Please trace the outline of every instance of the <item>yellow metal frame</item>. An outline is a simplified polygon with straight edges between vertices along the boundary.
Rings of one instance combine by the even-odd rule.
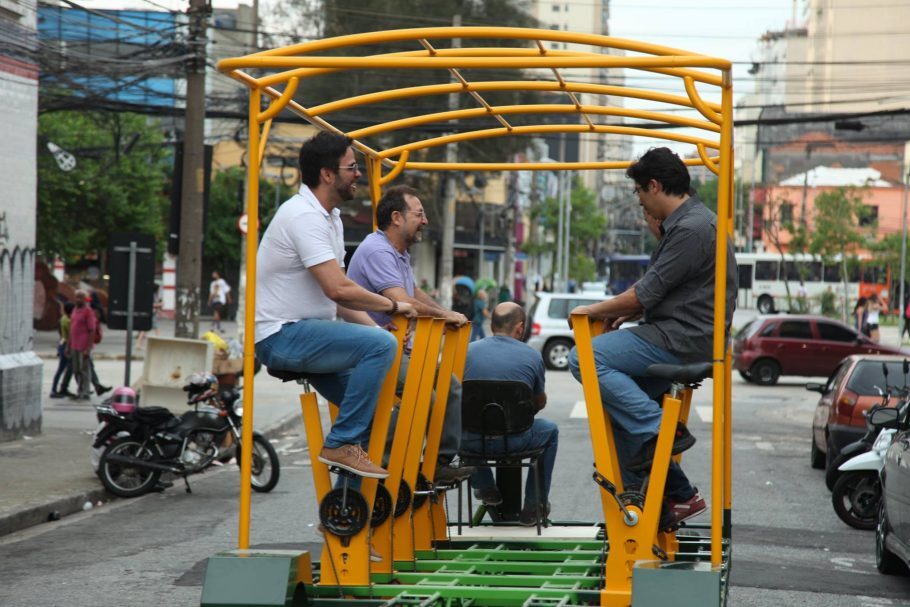
[[[732,69],[729,61],[662,46],[604,36],[550,30],[491,27],[446,27],[380,31],[314,41],[219,61],[218,69],[249,87],[248,195],[247,210],[251,236],[258,234],[259,170],[272,119],[286,109],[325,131],[343,133],[326,118],[353,108],[368,109],[375,104],[432,95],[458,94],[470,98],[475,107],[379,122],[344,134],[354,137],[354,147],[365,155],[372,201],[376,204],[384,186],[406,169],[487,171],[625,169],[634,161],[630,159],[599,159],[587,162],[426,162],[425,150],[451,143],[501,137],[517,137],[559,133],[575,133],[606,137],[619,136],[691,144],[694,156],[683,161],[690,166],[705,166],[718,176],[718,232],[716,256],[716,285],[726,285],[726,235],[732,235],[733,145]],[[722,559],[722,539],[728,537],[731,506],[731,360],[724,348],[725,289],[717,287],[714,298],[713,385],[711,563],[719,567]],[[388,70],[445,70],[448,82],[374,92],[308,106],[295,100],[301,80],[343,71]],[[245,379],[243,441],[251,444],[253,421],[253,354],[257,237],[247,238],[247,274],[244,363]],[[562,71],[575,68],[606,68],[643,71],[676,80],[685,94],[672,94],[631,87],[574,81]],[[562,93],[568,103],[493,106],[484,97],[484,92],[521,90]],[[448,125],[457,119],[459,131],[380,150],[382,134],[425,125]],[[248,548],[250,509],[250,450],[242,450],[239,548]],[[696,112],[698,117],[686,117],[660,110],[606,107],[588,102],[592,95],[624,97]],[[524,70],[527,79],[474,81],[466,79],[461,70],[503,69]],[[612,442],[595,452],[598,469],[619,480],[615,454]],[[413,45],[415,50],[370,54],[371,44]],[[665,424],[686,413],[686,403],[673,399],[664,417]],[[596,414],[589,418],[592,433],[608,433],[610,420]],[[472,47],[465,43],[474,40],[513,40],[514,46]],[[599,410],[599,396],[588,381],[583,384],[590,411]],[[589,46],[600,52],[547,49],[552,42]],[[541,123],[514,125],[508,119],[522,115],[542,116]],[[553,124],[545,118],[554,115],[576,115],[577,124]],[[599,329],[580,317],[575,327],[590,338]],[[622,124],[597,122],[603,115],[635,121]],[[705,100],[701,90],[707,88],[720,103]],[[371,498],[376,487],[368,482],[363,485]],[[461,47],[446,47],[454,38],[462,41]],[[499,126],[489,127],[489,119],[495,119]],[[271,101],[263,111],[263,96]],[[645,515],[654,510],[645,505]]]

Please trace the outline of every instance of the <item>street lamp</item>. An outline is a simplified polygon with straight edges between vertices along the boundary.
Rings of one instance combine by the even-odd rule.
[[[48,149],[53,155],[58,166],[62,171],[67,172],[73,170],[76,166],[76,159],[72,154],[61,148],[52,142],[48,142],[47,145]]]

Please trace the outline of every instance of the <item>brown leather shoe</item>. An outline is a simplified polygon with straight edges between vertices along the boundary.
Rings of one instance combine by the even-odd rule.
[[[359,445],[349,444],[336,448],[330,448],[324,447],[318,457],[319,461],[332,466],[336,466],[357,475],[365,477],[383,479],[389,477],[389,472],[373,463],[366,452]]]

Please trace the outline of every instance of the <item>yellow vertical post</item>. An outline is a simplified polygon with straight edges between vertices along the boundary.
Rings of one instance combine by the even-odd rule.
[[[403,468],[402,480],[414,491],[416,487],[417,475],[426,437],[426,432],[440,346],[444,324],[442,319],[434,318],[431,322],[427,347],[423,358],[411,358],[411,370],[419,369],[420,381]],[[413,501],[407,513],[393,522],[394,546],[394,561],[398,562],[414,562],[413,513]]]
[[[246,210],[248,219],[248,232],[246,242],[246,275],[243,364],[244,378],[243,402],[244,406],[241,444],[247,446],[241,450],[241,462],[238,549],[249,549],[250,535],[251,466],[252,461],[253,413],[255,334],[256,255],[258,244],[259,219],[258,214],[259,182],[259,125],[258,118],[261,102],[261,91],[257,87],[250,90],[248,126],[248,149]]]
[[[726,427],[728,423],[726,417],[727,383],[725,326],[726,310],[727,238],[729,233],[732,214],[730,195],[732,188],[732,149],[733,143],[732,120],[732,71],[728,68],[723,72],[722,95],[722,118],[720,142],[720,168],[718,194],[714,308],[713,371],[712,479],[711,516],[711,566],[719,567],[722,561],[722,530],[726,488],[725,483]]]
[[[436,380],[435,397],[427,433],[427,438],[421,470],[424,477],[431,482],[435,480],[435,471],[448,401],[457,348],[459,344],[459,332],[463,329],[450,327],[446,329],[442,353]],[[438,500],[426,499],[422,505],[414,510],[414,543],[416,551],[431,549],[433,540],[445,539],[447,535],[446,519],[444,509],[444,491],[437,495]]]
[[[381,181],[382,175],[382,167],[381,160],[373,157],[367,157],[366,162],[370,194],[372,203],[372,209],[373,231],[377,229],[376,209],[379,201],[382,195],[382,185]]]

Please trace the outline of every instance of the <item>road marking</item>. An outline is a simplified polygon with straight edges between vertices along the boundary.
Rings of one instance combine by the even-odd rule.
[[[711,424],[713,420],[713,406],[695,406],[694,408],[696,413],[701,421],[705,423]]]
[[[584,419],[588,418],[586,404],[584,400],[580,400],[575,402],[575,403],[570,414],[570,418],[575,418]]]
[[[772,443],[768,442],[756,442],[756,447],[761,450],[768,451],[774,451],[774,447]]]

